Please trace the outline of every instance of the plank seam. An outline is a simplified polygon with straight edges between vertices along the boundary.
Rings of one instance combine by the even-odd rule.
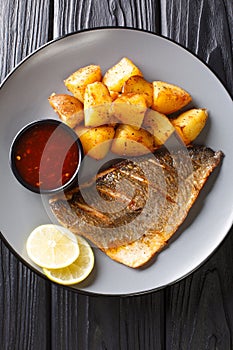
[[[54,9],[55,3],[54,5],[54,0],[50,0],[49,7],[49,18],[48,35],[48,40],[50,41],[54,39]]]

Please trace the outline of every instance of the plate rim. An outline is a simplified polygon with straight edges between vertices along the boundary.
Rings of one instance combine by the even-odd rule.
[[[194,268],[187,273],[183,275],[179,278],[171,282],[152,289],[138,292],[113,294],[101,293],[93,292],[72,287],[73,286],[58,284],[53,281],[48,279],[43,273],[38,270],[32,265],[29,264],[10,244],[0,230],[0,238],[3,242],[5,246],[6,246],[16,259],[18,259],[21,264],[28,268],[31,272],[35,273],[39,277],[40,277],[47,283],[57,287],[62,288],[66,291],[68,291],[79,294],[92,297],[107,297],[114,298],[118,297],[123,298],[149,295],[160,291],[167,287],[170,287],[183,280],[189,276],[193,273],[199,270],[214,254],[217,251],[227,238],[227,237],[230,232],[231,226],[222,240],[209,255]],[[233,219],[232,222],[233,224]]]
[[[186,51],[207,67],[211,72],[219,81],[221,83],[231,99],[233,100],[233,94],[226,85],[222,78],[210,67],[207,62],[206,62],[194,52],[183,44],[180,43],[171,38],[159,33],[153,32],[147,29],[138,28],[127,26],[100,26],[92,28],[86,28],[78,30],[59,36],[56,38],[52,39],[47,42],[43,44],[19,61],[16,65],[5,77],[2,81],[0,85],[0,90],[14,72],[29,59],[40,51],[56,42],[60,41],[66,38],[79,34],[87,32],[106,30],[126,30],[145,33],[161,38],[174,44],[180,47]]]
[[[79,293],[88,296],[123,297],[127,297],[147,295],[153,293],[160,291],[165,288],[183,280],[199,269],[210,259],[223,243],[227,237],[231,229],[233,222],[233,216],[226,227],[225,235],[212,251],[206,258],[185,274],[180,277],[173,280],[169,283],[147,290],[136,292],[111,294],[95,292],[85,290],[59,284],[56,283],[50,280],[40,271],[28,262],[13,248],[1,231],[0,232],[0,238],[15,258],[32,272],[41,277],[48,283],[75,293]],[[16,65],[6,76],[0,84],[0,89],[4,86],[12,75],[29,59],[45,48],[53,44],[69,37],[88,32],[104,31],[108,30],[119,31],[124,30],[149,34],[156,37],[161,38],[174,44],[183,49],[205,66],[215,77],[220,83],[231,100],[233,99],[232,94],[221,77],[201,58],[195,53],[184,45],[175,41],[175,40],[162,34],[145,29],[126,26],[100,26],[98,27],[81,29],[59,36],[43,44],[22,59]]]

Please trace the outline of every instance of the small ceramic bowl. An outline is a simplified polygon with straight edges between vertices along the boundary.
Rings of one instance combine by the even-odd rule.
[[[62,122],[54,119],[42,119],[31,123],[22,128],[15,137],[10,148],[10,163],[12,171],[18,181],[26,188],[36,193],[51,194],[69,189],[77,183],[79,170],[83,156],[83,151],[81,143],[76,133],[72,129]]]

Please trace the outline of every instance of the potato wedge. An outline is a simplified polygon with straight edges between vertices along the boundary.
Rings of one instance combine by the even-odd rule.
[[[110,90],[118,92],[121,92],[124,82],[134,75],[143,76],[142,72],[139,69],[131,60],[125,57],[124,56],[117,64],[112,67],[104,74],[103,78],[103,82],[109,89]]]
[[[153,100],[153,87],[152,83],[149,82],[144,79],[143,77],[139,76],[131,76],[124,84],[122,89],[122,93],[125,94],[130,93],[143,94],[146,100],[147,106],[147,107],[151,107]]]
[[[55,111],[63,122],[69,126],[69,127],[74,128],[77,124],[81,123],[84,117],[83,110],[83,104],[77,99],[73,96],[72,96],[65,94],[52,94],[48,99],[50,104]]]
[[[120,95],[120,93],[115,91],[111,91],[111,89],[109,92],[112,99],[112,101],[113,101],[119,97]]]
[[[145,115],[143,123],[143,127],[151,133],[154,137],[155,144],[159,146],[163,145],[175,130],[175,129],[171,122],[167,116],[159,112],[155,111],[151,109],[148,109]]]
[[[70,92],[77,98],[82,102],[84,102],[84,96],[85,90],[87,85],[97,81],[101,81],[102,77],[101,69],[100,66],[96,65],[89,65],[79,69],[68,77],[68,78],[64,80],[65,85]]]
[[[115,131],[114,127],[106,125],[101,126],[94,128],[88,128],[83,125],[79,125],[74,129],[79,137],[83,147],[84,154],[89,156],[97,160],[103,159],[107,154],[111,146],[111,143],[115,135]]]
[[[113,117],[111,113],[111,107],[112,99],[109,92],[108,88],[101,82],[96,82],[87,85],[84,96],[84,114],[85,126],[90,127],[94,127],[106,124],[113,122]]]
[[[146,154],[154,151],[154,140],[153,136],[147,131],[143,129],[135,130],[132,126],[123,124],[118,126],[116,130],[115,137],[112,143],[111,151],[116,154],[120,155],[135,156]]]
[[[164,114],[170,114],[175,112],[179,110],[188,104],[192,99],[189,93],[184,90],[178,86],[165,82],[159,81],[153,81],[153,98],[152,109],[153,109]]]
[[[119,97],[113,102],[112,107],[112,112],[115,117],[124,124],[128,124],[132,126],[136,129],[138,129],[141,127],[147,107],[146,101],[144,96],[141,94],[137,94],[131,93],[133,94],[124,94]]]
[[[203,108],[204,109],[191,109],[183,113],[176,118],[171,120],[171,122],[183,140],[186,145],[190,144],[191,142],[195,140],[205,126],[208,117],[208,113],[207,110]]]

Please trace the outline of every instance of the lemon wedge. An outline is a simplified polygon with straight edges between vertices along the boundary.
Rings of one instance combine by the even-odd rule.
[[[76,235],[75,235],[67,229],[58,225],[48,224],[37,226],[33,231],[32,231],[27,240],[26,244],[26,248],[28,255],[32,261],[41,267],[52,269],[63,268],[71,264],[78,258],[79,254],[79,247]]]
[[[70,265],[64,268],[55,269],[51,269],[43,268],[45,275],[51,280],[59,284],[68,285],[76,284],[84,280],[91,272],[93,268],[94,264],[94,256],[93,251],[88,242],[84,238],[77,236],[78,243],[79,245],[80,253],[77,259]]]

